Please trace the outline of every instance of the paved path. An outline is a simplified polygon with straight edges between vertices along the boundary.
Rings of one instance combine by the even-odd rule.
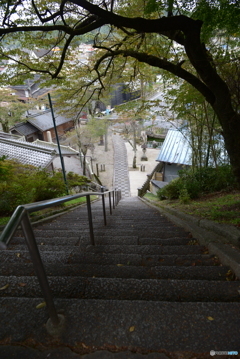
[[[112,137],[113,141],[114,155],[114,186],[117,190],[121,190],[122,196],[122,198],[129,197],[130,195],[130,186],[128,169],[127,152],[125,144],[123,139],[118,135],[113,135]]]
[[[142,151],[141,146],[137,145],[136,162],[137,168],[133,170],[132,166],[134,153],[132,148],[130,144],[122,139],[122,137],[117,134],[112,136],[114,164],[113,167],[114,167],[113,171],[114,175],[113,182],[113,186],[118,189],[121,189],[123,193],[123,197],[133,196],[132,197],[138,196],[138,188],[141,188],[147,178],[147,174],[151,172],[157,164],[156,159],[160,149],[148,149],[146,154],[147,154],[148,161],[142,161]],[[107,160],[109,161],[111,156],[110,152]],[[144,166],[144,171],[140,171],[142,166]]]

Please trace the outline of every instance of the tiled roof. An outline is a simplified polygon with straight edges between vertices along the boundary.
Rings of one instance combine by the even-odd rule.
[[[6,155],[8,159],[17,161],[23,164],[33,165],[32,166],[45,168],[50,164],[56,155],[54,151],[44,148],[44,146],[38,145],[31,143],[10,139],[6,139],[0,138],[0,156]]]
[[[28,135],[32,134],[36,132],[37,132],[37,131],[36,127],[35,127],[29,123],[22,123],[18,124],[14,126],[14,130],[21,134],[25,136]]]
[[[30,123],[37,128],[42,131],[46,131],[54,127],[53,122],[52,115],[50,111],[51,110],[40,113],[38,114],[34,117],[28,117],[26,121]],[[55,111],[55,116],[56,126],[58,126],[67,122],[71,121],[71,119],[64,117],[56,112]]]
[[[44,148],[51,150],[54,150],[58,155],[59,153],[58,146],[56,143],[50,142],[42,141],[38,139],[32,143],[39,145]],[[69,146],[60,145],[62,155],[77,155],[80,153]]]
[[[10,139],[21,140],[25,141],[25,137],[17,135],[10,133],[6,133],[2,131],[0,131],[0,140],[3,139]]]

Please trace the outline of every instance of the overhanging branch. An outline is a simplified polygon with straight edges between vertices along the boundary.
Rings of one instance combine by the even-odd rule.
[[[179,64],[174,64],[169,61],[160,58],[152,55],[148,55],[147,53],[141,53],[136,51],[130,50],[120,50],[114,51],[110,48],[109,51],[103,55],[97,61],[95,65],[95,69],[99,67],[102,62],[109,57],[113,58],[115,56],[131,57],[134,58],[140,62],[142,62],[154,67],[156,67],[167,71],[186,81],[193,86],[205,97],[206,101],[212,105],[215,101],[215,97],[213,93],[209,89],[201,80],[191,73],[182,68]]]

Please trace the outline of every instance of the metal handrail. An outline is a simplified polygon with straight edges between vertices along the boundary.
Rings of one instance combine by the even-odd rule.
[[[109,202],[110,214],[112,214],[111,194],[112,194],[113,204],[113,208],[115,208],[121,198],[121,192],[116,190],[106,191],[105,192],[103,187],[101,192],[84,192],[80,194],[70,195],[58,198],[18,206],[0,236],[0,249],[6,249],[20,224],[22,228],[26,241],[32,260],[35,271],[39,281],[49,314],[53,327],[58,327],[60,324],[60,318],[57,313],[54,303],[44,266],[39,252],[29,215],[29,213],[37,211],[64,203],[77,198],[86,197],[91,245],[95,245],[94,239],[93,224],[92,217],[90,196],[97,195],[102,197],[104,224],[107,225],[106,219],[105,196],[107,193],[109,196]]]

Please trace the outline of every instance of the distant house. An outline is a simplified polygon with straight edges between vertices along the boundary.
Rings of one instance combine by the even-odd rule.
[[[155,173],[151,182],[151,190],[154,194],[159,188],[161,188],[169,182],[178,177],[179,177],[179,171],[185,168],[192,166],[192,148],[189,139],[189,134],[187,131],[173,130],[171,128],[168,132],[162,146],[156,161],[161,162],[162,166],[161,172],[155,172]],[[221,135],[217,134],[214,139],[216,143],[214,147],[215,153],[218,157],[214,159],[210,152],[208,162],[208,166],[216,166],[216,164],[229,163],[229,159],[226,152],[223,139]],[[208,150],[207,145],[206,148],[202,148],[202,152],[203,160],[206,161],[207,154]]]
[[[28,102],[30,98],[31,99],[40,99],[52,90],[52,88],[50,87],[42,87],[40,86],[41,82],[41,78],[40,75],[36,74],[33,79],[29,79],[24,82],[24,84],[12,86],[10,86],[10,90],[11,89],[13,94],[18,97],[19,100],[23,102]]]
[[[182,169],[191,166],[192,162],[192,152],[191,147],[187,138],[178,130],[169,130],[163,143],[156,161],[161,162],[162,164],[161,172],[155,172],[150,184],[150,191],[155,194],[159,188],[163,187],[169,182],[179,176],[178,172]]]
[[[35,115],[31,114],[27,117],[26,122],[22,122],[14,126],[10,129],[10,133],[18,135],[25,136],[26,141],[31,142],[35,141],[37,139],[45,141],[49,141],[49,138],[54,140],[56,138],[52,116],[51,111],[47,110],[48,111],[35,111]],[[74,126],[74,121],[59,114],[55,111],[55,118],[58,135],[60,137],[64,135],[66,131],[71,130]]]
[[[16,124],[15,126],[10,129],[10,133],[21,136],[24,136],[25,140],[29,142],[33,142],[35,140],[40,137],[42,137],[41,133],[39,133],[38,129],[29,123],[25,122],[27,123],[21,122],[23,123]]]
[[[182,169],[191,166],[192,162],[192,150],[187,137],[181,131],[177,130],[169,130],[164,141],[156,161],[163,163],[163,169],[161,174],[162,178],[161,181],[169,182],[174,179],[178,177],[178,172]]]
[[[111,95],[111,108],[113,108],[116,106],[135,99],[140,98],[140,90],[133,91],[131,92],[126,84],[122,83],[118,83],[118,84],[112,86]]]
[[[56,157],[56,151],[49,149],[45,149],[44,147],[24,141],[20,141],[15,139],[8,139],[0,138],[0,156],[6,156],[8,159],[16,161],[22,164],[30,165],[36,167],[44,168],[49,169],[53,169],[52,163],[54,158]]]

